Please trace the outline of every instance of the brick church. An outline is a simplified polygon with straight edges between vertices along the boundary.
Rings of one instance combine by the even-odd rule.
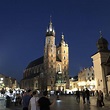
[[[52,23],[51,19],[48,27],[46,31],[45,41],[44,48],[44,52],[43,56],[32,61],[28,64],[24,71],[23,75],[23,79],[21,81],[21,88],[28,89],[48,90],[56,90],[65,91],[69,86],[69,52],[69,48],[67,43],[65,43],[64,36],[64,34],[61,35],[61,40],[57,46],[55,43],[55,31],[52,24]]]

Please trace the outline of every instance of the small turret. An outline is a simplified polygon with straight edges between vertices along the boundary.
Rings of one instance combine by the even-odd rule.
[[[64,38],[64,34],[62,32],[61,38],[61,42],[60,40],[59,46],[63,46],[61,45],[66,46],[67,46],[69,45],[65,43]]]
[[[104,38],[103,37],[101,31],[100,32],[100,37],[97,43],[97,47],[99,52],[104,52],[109,51],[108,48],[108,41]]]

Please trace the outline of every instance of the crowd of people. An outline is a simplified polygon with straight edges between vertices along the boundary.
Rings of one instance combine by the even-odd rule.
[[[85,104],[87,101],[87,104],[90,104],[90,93],[88,89],[86,87],[86,91],[84,88],[82,91],[79,91],[79,88],[76,92],[76,99],[77,103],[80,103],[80,95],[82,95],[83,103]]]
[[[33,92],[30,90],[28,90],[28,91],[24,93],[22,100],[23,110],[50,110],[50,106],[52,106],[53,105],[55,101],[51,102],[48,97],[48,91],[44,91],[43,94],[43,96],[42,97],[38,97],[38,95],[37,91],[33,91]]]
[[[77,103],[80,103],[80,96],[82,96],[83,102],[83,104],[88,103],[86,104],[90,104],[90,91],[86,88],[86,89],[81,90],[83,91],[79,91],[79,88],[76,92],[76,99]],[[97,89],[95,96],[96,94],[97,99],[96,104],[97,107],[104,107],[105,103],[104,105],[104,99],[103,101],[104,98],[103,93],[100,89],[99,92]]]
[[[50,106],[54,105],[54,103],[56,99],[58,100],[60,99],[59,97],[60,93],[61,92],[57,91],[54,93],[56,96],[56,98],[52,103],[48,97],[48,91],[44,91],[42,95],[37,92],[39,91],[35,90],[33,91],[29,89],[30,90],[28,90],[24,92],[23,90],[22,94],[16,94],[16,101],[14,102],[15,104],[15,106],[22,105],[23,109],[24,110],[50,110]],[[90,99],[91,93],[93,97],[95,95],[97,99],[96,104],[97,107],[104,107],[105,103],[104,105],[104,101],[103,92],[100,90],[95,92],[95,93],[90,91],[86,88],[86,89],[81,90],[83,91],[79,91],[79,88],[76,92],[76,95],[75,93],[77,104],[78,102],[79,104],[82,97],[83,104],[90,104]],[[7,95],[6,99],[7,97],[7,102],[9,98]],[[9,103],[6,104],[8,104],[7,107],[9,106]]]

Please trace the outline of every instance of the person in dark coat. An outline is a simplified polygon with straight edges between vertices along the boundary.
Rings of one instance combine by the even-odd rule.
[[[76,92],[76,99],[77,103],[80,103],[80,93],[79,88]]]
[[[86,93],[87,103],[88,104],[90,104],[90,93],[88,89],[86,87],[85,95]]]
[[[85,92],[84,88],[82,92],[83,104],[85,104]]]
[[[23,97],[22,101],[23,103],[22,102],[23,106],[23,110],[28,110],[29,102],[32,96],[32,91],[29,89]]]
[[[103,99],[103,92],[101,90],[99,91],[101,100],[101,105],[104,106],[105,105]]]
[[[50,110],[50,105],[51,107],[54,103],[54,101],[51,103],[47,96],[48,96],[48,92],[46,91],[43,92],[43,97],[42,97],[38,100],[38,104],[40,108],[40,110]]]

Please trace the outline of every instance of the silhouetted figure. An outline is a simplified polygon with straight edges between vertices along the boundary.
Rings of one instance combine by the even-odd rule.
[[[90,93],[88,89],[86,87],[85,95],[86,93],[87,103],[88,104],[90,104]]]
[[[11,103],[11,99],[7,94],[6,99],[6,108],[9,108]]]
[[[76,92],[76,99],[77,103],[80,103],[80,93],[79,88]]]
[[[103,99],[103,93],[100,89],[99,91],[99,99],[100,103],[99,101],[99,107],[101,107],[105,105]]]
[[[40,110],[50,110],[50,105],[51,107],[54,103],[55,102],[51,103],[47,96],[48,94],[48,92],[46,91],[43,92],[43,97],[41,97],[38,101],[38,105],[40,106]]]
[[[99,91],[100,92],[96,92],[98,93],[97,96],[97,107],[102,107],[101,98],[101,92]]]
[[[23,101],[22,99],[23,103],[23,110],[28,110],[29,102],[32,96],[30,95],[32,95],[32,91],[30,90],[29,89],[23,97]]]
[[[82,94],[83,102],[85,105],[85,90],[83,88]]]

